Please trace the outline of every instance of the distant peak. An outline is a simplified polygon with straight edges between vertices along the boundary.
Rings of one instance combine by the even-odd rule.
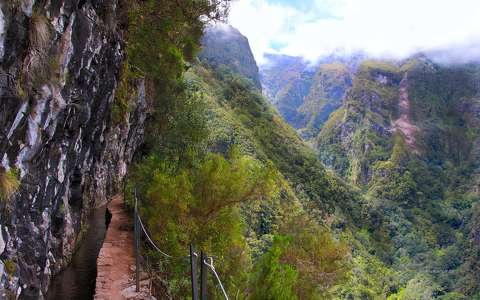
[[[203,50],[199,56],[200,60],[215,68],[226,67],[230,70],[251,80],[258,89],[261,89],[257,65],[255,60],[247,38],[243,35],[237,29],[230,25],[223,23],[217,23],[207,27],[202,40]]]
[[[234,36],[238,36],[242,37],[246,39],[244,35],[243,36],[239,30],[229,24],[219,22],[210,25],[205,28],[205,33],[208,34],[220,34],[220,37],[226,38]]]

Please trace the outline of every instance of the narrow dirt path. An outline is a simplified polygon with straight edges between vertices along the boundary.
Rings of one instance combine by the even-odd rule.
[[[129,283],[134,275],[131,269],[135,262],[133,244],[133,232],[130,230],[122,230],[122,228],[132,228],[127,224],[132,224],[132,220],[123,209],[123,200],[121,196],[115,196],[108,205],[108,209],[112,215],[111,221],[107,230],[105,239],[97,260],[97,274],[95,299],[102,300],[117,300],[126,299],[122,294],[122,290],[128,287]]]
[[[399,94],[399,104],[398,102],[400,118],[396,120],[394,124],[396,129],[401,131],[405,137],[406,144],[415,149],[416,140],[415,136],[418,130],[418,127],[412,124],[409,117],[410,109],[410,104],[408,90],[408,76],[406,72],[400,83]]]
[[[127,214],[123,207],[123,198],[117,194],[107,206],[112,216],[106,235],[104,242],[97,259],[97,274],[95,296],[95,300],[113,300],[136,299],[152,299],[144,293],[135,293],[134,281],[135,259],[133,245],[134,236],[133,233],[132,217]]]

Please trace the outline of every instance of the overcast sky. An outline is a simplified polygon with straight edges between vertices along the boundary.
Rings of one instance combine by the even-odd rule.
[[[334,53],[349,53],[363,51],[372,56],[383,57],[401,58],[420,51],[445,50],[457,59],[466,60],[475,57],[480,59],[480,0],[306,0],[302,1],[288,0],[235,0],[230,13],[229,22],[243,33],[249,40],[257,62],[262,63],[264,53],[279,53],[303,57],[309,60],[315,60],[323,55]]]

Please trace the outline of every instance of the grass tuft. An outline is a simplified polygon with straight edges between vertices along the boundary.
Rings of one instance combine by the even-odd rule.
[[[52,30],[47,18],[40,10],[34,10],[30,19],[30,23],[28,35],[29,41],[28,55],[24,62],[23,71],[17,85],[17,96],[24,100],[36,90],[45,84],[50,83],[58,83],[60,79],[59,69],[60,69],[58,58],[56,55],[49,55],[49,49],[52,37]]]
[[[9,276],[13,276],[16,270],[16,264],[11,260],[8,259],[4,261],[5,270],[6,272]]]
[[[0,167],[0,200],[2,201],[6,201],[18,190],[20,183],[18,179],[18,176],[15,170],[11,169],[7,171],[2,167]]]
[[[35,9],[30,20],[29,34],[30,50],[35,50],[39,52],[45,52],[50,43],[51,35],[51,30],[47,19],[45,15]]]
[[[24,1],[25,0],[6,0],[6,2],[5,2],[8,8],[9,7],[11,9],[16,9],[22,6],[20,5],[23,5]]]

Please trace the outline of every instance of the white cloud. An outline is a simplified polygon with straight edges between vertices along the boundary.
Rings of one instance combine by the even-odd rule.
[[[316,5],[309,11],[300,11],[288,6],[269,3],[265,0],[240,0],[233,4],[230,17],[230,23],[248,37],[256,59],[261,62],[264,53],[276,52],[271,43],[279,43],[286,46],[279,50],[284,54],[303,56],[312,61],[323,55],[341,52],[351,53],[361,51],[373,56],[401,58],[420,51],[435,51],[447,49],[464,60],[466,55],[480,57],[479,43],[480,39],[480,0],[316,0]]]

